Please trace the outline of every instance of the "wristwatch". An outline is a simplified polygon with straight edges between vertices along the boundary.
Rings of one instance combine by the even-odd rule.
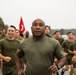
[[[56,64],[56,65],[58,69],[58,70],[62,68],[61,67],[59,64]]]

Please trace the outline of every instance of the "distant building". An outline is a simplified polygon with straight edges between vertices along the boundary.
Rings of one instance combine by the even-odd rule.
[[[63,35],[61,36],[65,39],[63,40],[67,40],[68,38],[68,36],[67,35]]]

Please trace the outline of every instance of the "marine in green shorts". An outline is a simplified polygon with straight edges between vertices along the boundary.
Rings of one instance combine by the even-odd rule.
[[[15,30],[14,26],[10,26],[7,31],[7,37],[1,40],[0,41],[0,58],[3,59],[3,63],[2,70],[3,75],[17,75],[17,72],[15,60],[15,55],[18,48],[19,48],[20,42],[14,38]]]
[[[70,45],[69,50],[70,50],[73,52],[72,56],[74,56],[74,52],[73,51],[76,51],[76,41],[74,42]],[[73,67],[76,68],[76,63],[73,62]]]
[[[62,45],[62,48],[65,50],[63,51],[69,55],[66,55],[66,60],[67,58],[66,63],[66,65],[71,65],[72,64],[72,60],[71,60],[73,56],[74,55],[70,54],[68,50],[70,45],[70,44],[74,41],[70,42],[67,40],[65,40]]]

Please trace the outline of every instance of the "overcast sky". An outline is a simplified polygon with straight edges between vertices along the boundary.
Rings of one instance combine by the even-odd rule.
[[[76,28],[76,0],[0,0],[0,18],[1,16],[5,24],[11,25],[12,24],[16,26],[18,29],[19,25],[20,17],[22,16],[25,26],[26,30],[30,31],[31,24],[34,19],[39,18],[43,19],[45,21],[46,25],[51,25],[49,26],[53,29],[59,29],[63,28],[67,29],[72,28]]]

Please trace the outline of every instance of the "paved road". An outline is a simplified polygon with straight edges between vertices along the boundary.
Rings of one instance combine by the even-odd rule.
[[[63,75],[69,75],[69,71],[65,72],[65,74]],[[59,75],[61,75],[60,72],[61,74],[61,70],[59,70]],[[0,75],[2,75],[1,71],[0,70]],[[55,75],[55,74],[54,73],[54,75]]]
[[[70,75],[69,72],[70,71],[66,71],[64,75]],[[61,75],[61,71],[62,69],[59,70],[59,75]],[[2,75],[1,71],[0,70],[0,75]],[[57,74],[52,74],[55,75]]]
[[[63,75],[69,75],[69,71],[65,72],[65,74]],[[62,75],[60,73],[62,72],[60,71],[59,70],[59,75]],[[0,75],[2,75],[1,71],[0,70]],[[54,75],[55,75],[55,74],[54,73]]]

